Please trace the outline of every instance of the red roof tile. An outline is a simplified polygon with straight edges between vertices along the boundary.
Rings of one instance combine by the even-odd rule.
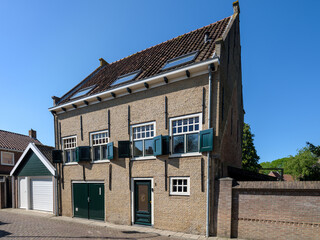
[[[109,86],[120,76],[139,70],[141,71],[137,78],[130,81],[135,81],[156,75],[165,71],[161,70],[168,60],[175,58],[188,53],[198,51],[198,54],[196,58],[193,62],[200,62],[212,58],[215,48],[214,41],[222,36],[229,22],[230,17],[227,18],[190,32],[154,46],[109,64],[104,65],[99,67],[91,74],[63,96],[57,105],[68,102],[73,95],[80,90],[95,85],[94,89],[86,95],[86,96],[102,92],[113,87]],[[209,37],[212,41],[205,42],[204,39],[206,33],[209,33]],[[184,65],[190,64],[189,62]]]
[[[42,144],[41,143],[39,140],[29,137],[29,136],[11,132],[0,130],[0,148],[8,149],[12,150],[23,151],[27,147],[30,142],[38,144]]]

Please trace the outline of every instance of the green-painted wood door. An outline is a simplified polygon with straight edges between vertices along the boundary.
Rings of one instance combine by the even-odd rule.
[[[104,220],[105,211],[104,198],[104,184],[96,183],[73,183],[73,191],[74,213],[74,217],[86,218],[89,219]]]
[[[151,181],[149,180],[136,180],[134,183],[134,206],[135,224],[150,225],[151,225],[151,203]]]
[[[89,217],[88,206],[88,184],[84,183],[74,183],[73,186],[73,191],[74,211],[74,217],[87,218]]]
[[[99,184],[91,183],[93,184],[88,184],[89,186],[89,219],[104,220],[104,212],[104,184]]]

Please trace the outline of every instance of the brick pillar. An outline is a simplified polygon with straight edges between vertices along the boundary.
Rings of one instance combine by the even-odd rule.
[[[217,227],[217,236],[220,237],[225,237],[230,238],[231,236],[232,208],[232,186],[233,180],[234,179],[226,177],[228,178],[223,178],[219,179],[219,191],[218,206]]]

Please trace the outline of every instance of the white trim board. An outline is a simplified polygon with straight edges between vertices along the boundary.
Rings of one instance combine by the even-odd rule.
[[[30,149],[35,153],[40,160],[47,168],[54,177],[56,173],[56,170],[50,162],[40,151],[36,146],[34,143],[29,143],[29,144],[19,159],[17,163],[14,167],[10,173],[10,176],[14,176],[13,175],[17,169]]]

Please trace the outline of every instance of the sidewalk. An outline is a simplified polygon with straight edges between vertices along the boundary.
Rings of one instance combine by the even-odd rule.
[[[52,214],[38,211],[31,210],[29,211],[21,209],[15,209],[9,208],[7,209],[1,209],[0,211],[11,213],[21,214],[41,217],[48,218],[52,220],[59,221],[69,222],[95,226],[104,227],[125,231],[129,232],[150,233],[154,233],[162,236],[189,239],[198,239],[221,240],[226,240],[229,238],[211,237],[207,238],[202,235],[196,235],[170,231],[162,230],[151,227],[147,227],[134,225],[133,226],[123,225],[119,225],[106,222],[78,218],[74,218],[62,216],[56,216]]]

